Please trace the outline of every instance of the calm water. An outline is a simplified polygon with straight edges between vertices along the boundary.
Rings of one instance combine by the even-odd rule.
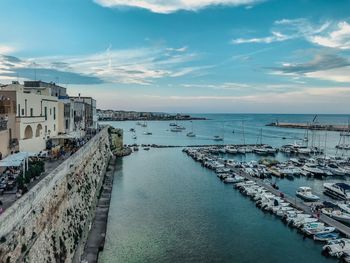
[[[205,169],[181,152],[181,147],[172,149],[152,149],[148,152],[141,150],[119,161],[119,168],[115,176],[105,249],[101,255],[101,262],[272,262],[336,262],[321,255],[321,245],[309,239],[303,240],[302,235],[286,226],[278,219],[257,209],[252,201],[244,197],[230,186],[222,184],[212,171]],[[130,127],[136,127],[138,135],[138,143],[175,144],[179,145],[213,143],[210,139],[214,134],[219,134],[225,122],[225,143],[240,143],[239,126],[244,118],[247,143],[254,143],[261,127],[266,131],[266,142],[274,145],[285,144],[299,136],[303,137],[305,131],[264,127],[264,123],[274,121],[275,115],[258,115],[254,121],[255,116],[245,115],[217,115],[209,121],[194,122],[194,129],[199,137],[194,139],[194,143],[182,133],[178,134],[167,131],[169,122],[148,122],[148,130],[154,132],[152,136],[141,135],[144,128],[135,126],[135,122],[114,122],[113,126],[125,128],[125,143],[132,142],[131,135],[128,131]],[[299,185],[312,185],[316,192],[322,191],[322,180],[309,180],[302,177],[293,181],[283,180],[277,181],[283,192],[293,195]],[[329,121],[347,123],[347,116],[327,116]],[[337,141],[339,133],[329,133],[327,139]],[[295,115],[298,121],[307,120],[313,116]],[[191,122],[183,122],[191,129]],[[290,139],[282,140],[288,134]],[[233,128],[235,133],[229,132]]]

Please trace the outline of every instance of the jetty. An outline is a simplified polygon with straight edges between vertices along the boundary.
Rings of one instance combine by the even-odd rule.
[[[349,125],[322,124],[316,123],[299,123],[279,122],[274,122],[272,123],[267,124],[264,126],[270,126],[284,128],[306,129],[312,130],[331,131],[345,132],[349,131]]]

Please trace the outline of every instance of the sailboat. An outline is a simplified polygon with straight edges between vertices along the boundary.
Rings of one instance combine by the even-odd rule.
[[[191,120],[191,131],[186,134],[187,137],[196,137],[196,135],[193,131],[193,123]]]

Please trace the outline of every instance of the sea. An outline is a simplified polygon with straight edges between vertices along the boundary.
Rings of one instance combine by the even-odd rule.
[[[290,228],[273,215],[263,212],[255,207],[255,203],[243,196],[230,185],[225,185],[217,179],[214,172],[203,167],[182,152],[183,147],[171,148],[152,148],[147,152],[141,147],[139,151],[118,160],[114,178],[112,197],[108,221],[105,247],[100,256],[99,261],[104,263],[121,262],[257,262],[261,263],[278,262],[290,263],[295,262],[338,262],[334,259],[321,256],[322,244],[302,236],[297,230]],[[169,124],[174,121],[147,121],[147,127],[138,126],[136,121],[102,122],[124,130],[124,144],[151,144],[177,146],[224,144],[253,144],[261,142],[275,147],[296,143],[307,143],[303,139],[308,136],[308,144],[324,148],[327,155],[338,156],[350,156],[347,151],[337,151],[335,147],[340,141],[340,132],[310,131],[298,129],[271,127],[265,125],[275,121],[299,123],[313,122],[332,124],[348,124],[349,115],[257,114],[200,114],[192,116],[208,118],[206,120],[180,121],[176,123],[187,128],[182,132],[171,132]],[[328,199],[322,194],[324,181],[345,181],[349,179],[333,178],[325,180],[315,178],[297,177],[292,180],[273,178],[281,191],[294,197],[298,186],[309,186],[324,200]],[[222,156],[240,161],[257,160],[262,157],[251,154],[246,156],[232,155]],[[290,157],[278,152],[275,158],[282,161]],[[223,137],[225,141],[217,142],[212,139],[216,135]],[[186,133],[192,131],[197,137],[187,137]],[[133,139],[132,127],[136,130],[137,139]],[[151,132],[153,135],[145,135],[144,132]]]

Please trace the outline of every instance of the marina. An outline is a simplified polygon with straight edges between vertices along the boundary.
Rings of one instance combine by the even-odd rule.
[[[333,260],[350,260],[346,250],[334,255],[326,246],[335,240],[346,240],[350,235],[350,229],[348,225],[346,207],[340,207],[344,202],[326,194],[325,185],[347,184],[350,173],[349,157],[345,151],[339,151],[336,147],[339,143],[339,132],[310,131],[294,129],[281,130],[271,127],[264,127],[264,120],[252,122],[245,121],[243,126],[241,120],[231,121],[225,118],[219,121],[215,120],[197,121],[193,123],[177,122],[172,123],[160,122],[147,122],[147,128],[138,127],[132,132],[125,132],[125,145],[131,149],[137,149],[129,156],[130,160],[141,158],[146,166],[140,164],[141,174],[149,179],[142,183],[152,188],[149,184],[157,178],[164,185],[175,185],[172,178],[181,178],[181,181],[192,180],[199,176],[201,181],[210,181],[210,189],[201,182],[194,186],[200,192],[205,191],[210,195],[215,188],[213,180],[221,179],[224,189],[218,186],[224,193],[219,193],[221,202],[235,196],[231,207],[236,207],[241,202],[251,201],[241,197],[241,193],[254,201],[251,209],[241,211],[240,215],[247,221],[248,214],[256,210],[255,206],[263,206],[264,216],[257,214],[250,224],[261,223],[266,220],[266,211],[273,223],[273,229],[268,235],[269,243],[279,240],[275,235],[280,221],[285,222],[278,235],[286,239],[293,237],[285,228],[292,226],[298,239],[291,245],[304,255],[312,256],[307,262],[329,262]],[[148,253],[158,253],[152,249],[148,251],[146,244],[140,246],[141,251],[130,257],[128,250],[136,240],[130,239],[123,235],[119,238],[113,237],[112,244],[108,242],[108,235],[113,235],[114,231],[120,234],[121,229],[117,226],[107,232],[107,240],[105,250],[101,258],[101,262],[111,262],[112,258],[117,257],[119,262],[140,258],[146,253],[152,258]],[[234,248],[222,251],[220,256],[214,252],[211,257],[226,258],[222,261],[238,260],[233,251],[244,250],[241,246],[247,246],[247,241]],[[130,197],[137,199],[140,206],[146,206],[149,212],[155,210],[164,211],[163,205],[157,208],[157,200],[139,199],[131,193]],[[229,216],[233,224],[243,224],[236,215],[231,214],[226,204],[219,216]],[[194,153],[195,159],[201,162],[202,167],[195,162],[191,165],[181,155],[181,150]],[[231,237],[225,237],[225,229],[215,233],[223,238],[230,246],[237,241],[232,235],[236,232],[231,229]],[[168,189],[168,193],[160,196],[171,203],[175,203],[173,190]],[[134,217],[144,217],[148,212],[141,210],[136,215],[132,213],[133,219],[125,215],[125,222],[134,221]],[[127,131],[135,125],[134,122],[111,123],[117,127],[124,126]],[[133,231],[128,226],[126,231],[135,232],[134,235],[146,234],[132,222]],[[185,241],[184,244],[203,257],[201,261],[206,262],[204,253],[197,251],[201,244],[194,248]],[[125,243],[129,244],[118,254],[113,253],[111,249],[116,246],[123,247]],[[176,255],[168,252],[160,257],[169,262]],[[125,209],[126,203],[112,200],[112,204],[118,204],[117,210]],[[258,261],[257,254],[246,256],[247,262]],[[250,232],[248,239],[255,238],[263,242],[262,236]],[[180,209],[178,205],[188,201],[193,192],[174,207],[174,211]],[[172,132],[171,129],[180,127],[187,132]],[[144,129],[151,131],[153,136],[143,136]],[[170,234],[160,233],[152,238],[162,238]],[[123,181],[136,180],[130,173]],[[244,186],[244,190],[236,191],[231,188],[240,184],[240,190]],[[225,222],[222,227],[232,229],[231,223]],[[195,137],[186,136],[191,130],[195,130]],[[223,140],[213,141],[214,136],[221,136]],[[177,250],[188,256],[182,246]],[[165,163],[155,165],[158,161],[148,159],[155,158]],[[122,198],[124,192],[120,192],[115,198]],[[151,189],[141,191],[148,196]],[[213,222],[219,223],[218,213]],[[274,256],[270,255],[265,262],[269,262]],[[113,220],[113,215],[118,211],[112,212],[109,220]],[[297,262],[294,254],[290,262]],[[181,218],[176,216],[174,220],[182,222]],[[178,187],[184,187],[184,183],[178,183]],[[137,140],[132,139],[133,134],[137,135]],[[241,226],[240,237],[245,226]],[[192,216],[189,210],[184,214]],[[327,254],[333,257],[325,257],[321,254]],[[201,209],[209,209],[205,204]],[[192,230],[192,235],[200,234]],[[174,169],[173,176],[169,169]],[[122,222],[120,226],[127,227]],[[274,238],[269,237],[273,232]],[[138,176],[138,180],[145,180]],[[170,163],[166,161],[170,157]],[[126,171],[130,168],[122,168]],[[159,171],[163,175],[157,175]],[[193,206],[193,210],[199,212]],[[290,251],[284,253],[290,255]],[[179,190],[176,186],[175,191]]]

